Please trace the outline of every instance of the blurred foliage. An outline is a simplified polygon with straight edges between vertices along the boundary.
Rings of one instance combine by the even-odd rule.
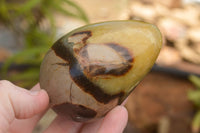
[[[199,133],[200,131],[200,78],[196,76],[193,76],[193,75],[189,77],[189,80],[195,85],[197,89],[193,90],[190,90],[188,94],[189,100],[191,100],[194,104],[197,109],[197,111],[194,117],[192,124],[192,129],[193,133]]]
[[[25,87],[29,87],[33,85],[38,82],[40,64],[45,54],[52,44],[55,38],[55,31],[56,31],[54,15],[57,13],[76,18],[82,20],[88,24],[88,18],[84,12],[77,4],[70,0],[17,0],[19,1],[13,0],[0,0],[0,24],[2,24],[13,31],[18,37],[22,36],[23,38],[24,47],[22,50],[15,54],[5,62],[1,71],[3,76],[3,78],[20,83],[21,86]],[[31,67],[22,72],[16,72],[8,75],[8,71],[11,64],[27,64]],[[44,27],[41,26],[44,20],[48,22],[48,28],[44,30]]]

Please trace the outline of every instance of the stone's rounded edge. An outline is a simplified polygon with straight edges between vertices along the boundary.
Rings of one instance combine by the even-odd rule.
[[[67,95],[60,95],[66,92],[66,88],[71,85],[68,85],[62,88],[62,85],[66,83],[69,84],[70,82],[71,81],[65,82],[68,80],[67,76],[68,62],[67,62],[58,56],[56,54],[54,50],[50,49],[45,56],[41,64],[40,69],[40,74],[39,78],[40,86],[42,89],[46,90],[49,96],[49,102],[50,106],[60,103],[61,102],[65,102],[69,94]],[[55,90],[60,89],[63,88],[62,91],[57,91]],[[57,99],[56,101],[57,97],[60,99],[60,102]],[[57,70],[61,70],[60,69],[62,68],[61,72]],[[63,71],[64,68],[67,71]],[[60,80],[57,79],[61,78],[60,79]]]
[[[76,34],[76,32],[88,31],[86,30],[88,29],[86,28],[99,26],[107,24],[124,23],[128,23],[126,22],[138,24],[142,25],[141,24],[153,26],[154,28],[160,32],[157,26],[154,25],[150,23],[138,20],[112,20],[114,21],[110,21],[100,22],[94,23],[79,27],[66,34],[59,39],[59,40],[72,35],[75,34]]]
[[[41,89],[45,89],[46,90],[45,84],[44,86],[43,84],[44,76],[43,72],[45,69],[44,68],[46,61],[46,59],[48,55],[51,51],[51,50],[52,49],[48,50],[44,57],[42,62],[41,62],[39,76],[39,81],[40,87]]]
[[[160,48],[159,46],[160,50],[164,44],[163,43],[163,39],[162,34],[158,27],[155,25],[151,24],[152,27],[156,30],[158,35],[160,36],[158,37],[159,39],[158,38],[160,45],[159,44]]]

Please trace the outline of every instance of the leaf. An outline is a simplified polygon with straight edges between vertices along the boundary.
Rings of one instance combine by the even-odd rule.
[[[0,20],[3,20],[5,23],[11,19],[10,14],[8,10],[7,5],[5,1],[6,0],[0,0]]]
[[[54,8],[59,12],[67,16],[75,17],[77,18],[79,17],[75,14],[67,10],[62,8],[62,6],[55,4]]]
[[[200,107],[200,90],[191,90],[188,92],[188,96],[189,100],[191,100],[196,106]]]
[[[19,72],[16,74],[11,75],[9,78],[9,80],[14,81],[12,82],[16,82],[17,80],[18,84],[19,85],[25,87],[29,87],[34,85],[35,84],[39,81],[39,67],[37,68],[31,68],[27,70],[26,70],[23,72]]]
[[[52,32],[52,37],[50,38],[54,38],[56,33],[56,29],[55,22],[53,14],[48,12],[49,11],[43,10],[44,13],[46,18],[48,19],[50,23],[50,28],[52,29],[50,29]]]
[[[25,3],[21,4],[17,3],[18,4],[15,3],[14,5],[13,3],[9,4],[9,8],[10,10],[14,10],[17,12],[15,13],[19,15],[22,14],[26,14],[30,12],[34,7],[38,6],[41,2],[41,0],[27,0]]]
[[[82,8],[75,3],[69,0],[62,0],[64,1],[68,4],[76,9],[80,15],[81,19],[82,19],[87,23],[89,23],[89,20],[86,14]]]
[[[87,23],[89,23],[89,21],[86,14],[85,13],[78,5],[71,1],[67,0],[61,0],[63,1],[68,5],[70,6],[68,7],[75,9],[73,10],[65,9],[67,8],[63,7],[64,2],[63,4],[62,2],[60,3],[56,1],[56,4],[54,1],[54,6],[51,8],[59,12],[60,13],[65,14],[63,15],[69,16],[80,19],[86,22]],[[75,10],[78,12],[73,11]]]
[[[49,34],[43,31],[37,27],[35,28],[31,28],[27,31],[25,36],[26,46],[25,48],[30,48],[40,46],[45,46],[49,48],[50,44],[51,46],[53,42],[53,38],[52,35]]]
[[[31,68],[23,72],[19,72],[16,77],[16,75],[10,77],[11,80],[16,80],[14,81],[19,80],[29,80],[38,79],[39,77],[39,67],[37,68]]]
[[[189,79],[199,90],[200,88],[200,78],[196,76],[192,75],[190,77],[189,75]]]
[[[42,59],[43,56],[40,57],[42,58],[39,58],[33,59],[33,56],[36,54],[41,54],[41,53],[45,54],[48,48],[43,46],[44,47],[40,46],[42,47],[37,47],[29,49],[26,49],[18,53],[6,60],[6,61],[3,66],[1,71],[2,71],[3,76],[5,77],[6,74],[10,65],[13,63],[20,64],[41,64],[39,63],[43,60]],[[32,57],[33,60],[31,60]]]
[[[199,133],[200,129],[200,111],[198,111],[195,115],[193,120],[192,123],[192,129],[193,133]]]

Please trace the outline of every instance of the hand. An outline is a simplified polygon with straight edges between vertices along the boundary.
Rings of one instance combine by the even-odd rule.
[[[20,87],[16,86],[8,81],[0,81],[0,133],[32,133],[34,128],[37,123],[48,109],[49,98],[46,91],[40,89],[39,84],[35,86],[29,91]],[[75,122],[59,116],[58,115],[55,119],[50,125],[43,133],[122,133],[126,125],[128,118],[128,114],[126,109],[122,106],[117,106],[112,110],[103,118],[99,120],[92,123],[87,123],[87,124]]]

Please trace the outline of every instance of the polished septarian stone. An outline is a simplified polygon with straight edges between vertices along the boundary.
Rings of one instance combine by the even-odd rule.
[[[40,78],[40,82],[41,88],[47,90],[50,98],[50,106],[59,114],[68,117],[70,116],[74,121],[90,121],[103,116],[109,111],[117,105],[122,103],[124,99],[128,96],[141,80],[149,71],[152,67],[158,55],[162,45],[162,39],[161,34],[157,27],[151,24],[139,21],[129,20],[124,21],[112,21],[88,25],[74,30],[56,41],[45,57],[41,65]]]

